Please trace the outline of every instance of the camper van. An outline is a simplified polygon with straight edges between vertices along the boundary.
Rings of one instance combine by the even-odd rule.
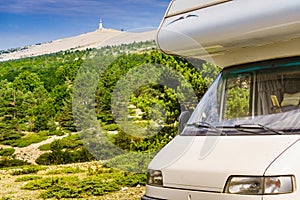
[[[159,27],[156,40],[158,48],[166,54],[197,58],[216,64],[223,69],[202,98],[193,113],[184,112],[180,115],[179,124],[179,134],[157,154],[148,166],[146,193],[141,199],[146,200],[300,200],[300,0],[172,0]]]

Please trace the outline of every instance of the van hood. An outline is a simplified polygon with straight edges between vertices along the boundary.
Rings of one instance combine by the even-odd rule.
[[[149,169],[161,170],[163,175],[163,181],[164,187],[198,190],[205,191],[222,192],[229,176],[233,175],[262,176],[275,159],[279,157],[285,150],[299,140],[300,135],[291,135],[287,136],[277,135],[272,136],[268,135],[264,136],[258,136],[178,136],[171,141],[168,145],[159,152],[149,165]],[[207,152],[203,157],[203,149]],[[210,147],[210,149],[204,149]]]

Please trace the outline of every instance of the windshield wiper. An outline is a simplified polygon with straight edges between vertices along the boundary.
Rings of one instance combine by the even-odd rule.
[[[188,126],[192,126],[196,128],[205,128],[214,130],[217,134],[218,135],[227,135],[227,133],[221,130],[224,129],[231,128],[236,129],[240,131],[247,132],[253,134],[261,134],[248,130],[254,129],[263,130],[274,133],[278,135],[282,135],[285,134],[284,132],[276,130],[261,124],[249,123],[251,124],[244,123],[246,124],[239,124],[231,126],[215,126],[207,122],[206,122],[200,121],[202,122],[197,122],[190,124],[185,125]]]
[[[224,126],[221,128],[234,128],[238,130],[242,130],[241,131],[253,133],[254,132],[248,131],[243,130],[245,129],[260,129],[274,133],[278,135],[281,135],[286,134],[284,132],[276,130],[261,124],[257,124],[253,123],[254,124],[239,124],[231,126]]]
[[[185,125],[188,126],[192,126],[198,128],[206,128],[214,130],[217,134],[218,135],[226,135],[223,131],[218,128],[220,127],[217,127],[207,122],[199,121],[201,122],[197,122],[190,124]]]

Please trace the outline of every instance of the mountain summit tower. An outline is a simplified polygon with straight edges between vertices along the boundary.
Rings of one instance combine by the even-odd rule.
[[[99,28],[100,31],[103,30],[103,22],[101,18],[100,17]]]

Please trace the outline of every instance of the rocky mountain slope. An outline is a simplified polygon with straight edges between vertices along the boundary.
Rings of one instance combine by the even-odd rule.
[[[129,44],[134,42],[138,42],[150,40],[154,40],[156,31],[140,32],[127,32],[119,31],[111,29],[105,29],[101,30],[97,30],[92,32],[85,33],[77,36],[55,40],[50,42],[40,44],[36,44],[31,46],[21,48],[15,51],[5,51],[0,54],[0,62],[3,61],[17,59],[21,58],[41,55],[59,52],[69,50],[83,50],[89,48],[99,48],[103,47],[124,44]]]

